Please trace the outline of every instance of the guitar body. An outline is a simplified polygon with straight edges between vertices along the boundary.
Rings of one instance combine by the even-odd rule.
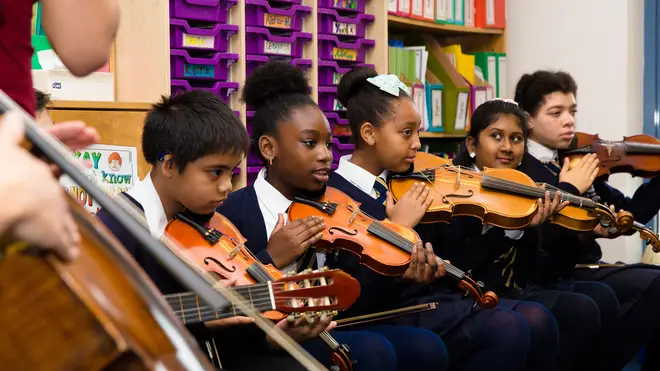
[[[212,370],[211,366],[200,351],[195,341],[170,313],[153,285],[132,259],[97,220],[93,219],[73,199],[69,198],[82,237],[80,255],[72,263],[63,263],[51,256],[37,256],[26,251],[9,251],[0,261],[0,306],[4,312],[0,319],[0,370],[153,370],[157,369],[178,370]],[[179,358],[184,353],[189,357],[185,360]]]

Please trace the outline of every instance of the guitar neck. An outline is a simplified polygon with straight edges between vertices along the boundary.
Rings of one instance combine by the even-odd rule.
[[[204,322],[212,320],[221,319],[242,315],[242,312],[233,304],[228,304],[216,310],[204,302],[193,292],[185,292],[183,293],[171,294],[165,295],[165,299],[173,310],[176,316],[185,324],[190,324]],[[242,297],[246,299],[245,304],[257,313],[275,310],[275,302],[270,283],[265,283],[246,286],[234,287],[234,290]]]

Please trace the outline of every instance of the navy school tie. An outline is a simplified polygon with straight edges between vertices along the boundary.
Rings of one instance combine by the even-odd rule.
[[[376,180],[373,187],[376,193],[376,201],[380,203],[385,204],[386,202],[386,194],[388,190],[387,186],[385,182],[382,178],[376,176]]]

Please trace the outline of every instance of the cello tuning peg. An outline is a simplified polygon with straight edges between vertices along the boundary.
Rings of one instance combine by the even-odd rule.
[[[325,272],[329,271],[329,267],[328,266],[324,266],[320,268],[319,271],[324,272]]]

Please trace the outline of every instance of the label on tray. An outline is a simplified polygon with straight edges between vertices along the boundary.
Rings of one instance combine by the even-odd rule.
[[[335,34],[349,36],[356,36],[357,34],[357,25],[348,23],[336,22],[333,21],[332,27],[334,35]]]
[[[336,72],[334,72],[333,75],[333,85],[338,85],[343,75],[343,74]]]
[[[343,48],[333,47],[332,56],[333,59],[339,60],[356,61],[357,59],[357,50],[353,49],[349,49]]]
[[[350,9],[355,10],[357,9],[358,0],[334,0],[334,7],[346,9]]]
[[[184,65],[184,77],[194,77],[211,78],[215,77],[215,65],[185,64]]]
[[[186,47],[196,48],[213,49],[215,42],[215,36],[208,36],[194,35],[183,33],[183,46]]]
[[[271,14],[269,13],[264,13],[264,26],[274,28],[290,29],[292,27],[291,22],[291,16]]]
[[[292,51],[292,47],[291,43],[272,42],[266,40],[264,43],[264,53],[282,55],[291,55]]]
[[[347,109],[336,99],[334,99],[333,110],[336,111],[344,111]]]

